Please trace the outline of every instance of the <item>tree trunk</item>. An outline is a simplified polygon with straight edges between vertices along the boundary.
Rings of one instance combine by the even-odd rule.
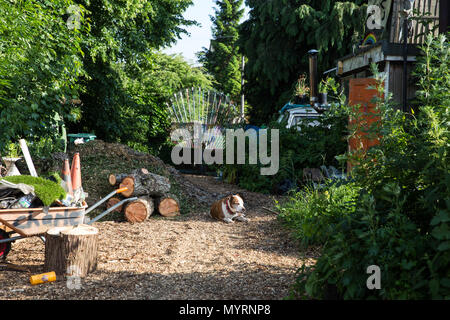
[[[106,209],[108,209],[115,205],[116,204],[121,201],[121,199],[116,197],[113,197],[109,199],[106,204]],[[123,206],[122,205],[113,210],[113,212],[118,212],[119,214],[122,210]]]
[[[128,176],[128,174],[110,174],[108,178],[110,185],[115,186],[117,184],[121,183],[124,178]]]
[[[177,199],[174,195],[166,195],[159,197],[155,200],[158,211],[162,216],[168,217],[172,217],[180,215],[180,208],[179,203]]]
[[[85,277],[89,273],[94,271],[97,266],[97,249],[98,229],[88,225],[80,225],[76,227],[68,227],[52,228],[46,233],[45,254],[45,269],[49,271],[55,271],[56,274],[61,275]]]
[[[141,222],[145,221],[154,211],[154,204],[153,199],[144,196],[139,198],[139,199],[127,204],[124,210],[124,214],[126,218],[130,223]]]
[[[119,188],[127,187],[129,190],[122,192],[123,197],[140,196],[146,195],[151,196],[162,196],[170,190],[170,182],[168,178],[155,174],[154,174],[143,168],[142,169],[136,170],[131,174],[122,180]]]

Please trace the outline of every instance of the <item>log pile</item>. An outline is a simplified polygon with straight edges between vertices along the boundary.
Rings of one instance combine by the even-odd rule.
[[[128,198],[131,197],[138,197],[138,199],[118,207],[113,211],[122,213],[127,221],[131,223],[137,223],[142,222],[149,218],[155,211],[165,217],[173,217],[180,214],[180,208],[178,198],[169,193],[171,186],[169,179],[163,176],[152,173],[144,168],[134,170],[130,173],[112,173],[108,176],[108,180],[111,186],[118,188],[125,188],[129,189],[121,193],[122,197]],[[122,198],[118,196],[109,199],[106,205],[108,209],[122,200]]]

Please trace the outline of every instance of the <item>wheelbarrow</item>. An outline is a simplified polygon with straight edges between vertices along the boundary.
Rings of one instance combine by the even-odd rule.
[[[115,190],[99,201],[87,209],[88,205],[84,202],[82,207],[53,207],[35,208],[13,209],[6,209],[0,210],[0,260],[4,260],[11,249],[11,243],[17,240],[34,236],[38,236],[45,244],[45,239],[43,235],[50,229],[54,227],[69,226],[73,226],[81,224],[91,224],[97,221],[120,206],[127,202],[137,200],[137,197],[129,198],[123,200],[114,205],[91,220],[86,219],[86,215],[113,196],[127,190],[126,187]]]

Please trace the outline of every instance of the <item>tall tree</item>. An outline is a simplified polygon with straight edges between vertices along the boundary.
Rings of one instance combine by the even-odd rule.
[[[245,91],[248,102],[252,107],[250,113],[252,121],[256,123],[266,123],[276,111],[289,100],[295,83],[300,73],[308,73],[308,57],[307,52],[311,49],[319,50],[318,62],[319,66],[319,73],[334,67],[334,60],[351,52],[352,38],[361,40],[366,12],[365,0],[348,0],[344,1],[326,0],[273,0],[269,1],[251,0],[246,0],[246,4],[250,9],[250,17],[240,27],[240,45],[248,60],[245,71],[246,83]]]
[[[242,7],[244,0],[216,0],[215,16],[211,16],[212,25],[212,36],[211,45],[209,49],[204,48],[198,55],[199,61],[203,63],[208,72],[213,75],[216,81],[216,88],[220,91],[230,95],[232,98],[237,99],[241,92],[241,57],[237,43],[239,36],[239,25],[244,11]]]
[[[183,13],[192,4],[192,0],[74,0],[84,5],[88,11],[87,17],[92,21],[91,37],[85,42],[86,54],[84,65],[89,75],[80,80],[83,87],[81,97],[81,121],[71,125],[70,130],[88,130],[104,140],[126,143],[144,150],[148,149],[146,145],[154,145],[161,142],[167,134],[165,130],[164,117],[165,103],[160,94],[149,94],[157,90],[151,85],[157,83],[159,79],[150,80],[146,77],[159,67],[161,60],[165,63],[171,59],[158,55],[159,49],[174,42],[182,34],[187,32],[182,28],[196,23],[183,18]],[[166,82],[165,87],[160,87],[159,92],[170,91]],[[178,64],[177,60],[171,63]]]
[[[70,106],[68,102],[72,97],[77,95],[77,79],[83,72],[81,44],[85,38],[89,24],[84,18],[84,9],[80,6],[77,19],[80,24],[78,29],[69,24],[67,10],[75,3],[71,0],[55,0],[51,1],[35,0],[24,1],[8,0],[1,0],[0,5],[0,152],[10,142],[16,142],[21,138],[25,138],[30,142],[44,138],[50,139],[56,137],[56,127],[61,124],[54,114],[70,117]]]

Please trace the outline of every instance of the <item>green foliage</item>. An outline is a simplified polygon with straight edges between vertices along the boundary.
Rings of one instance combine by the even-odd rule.
[[[243,0],[216,0],[215,16],[210,18],[213,24],[212,31],[213,38],[211,41],[211,49],[204,48],[198,55],[200,60],[211,75],[213,75],[216,82],[216,89],[221,92],[230,95],[236,102],[241,92],[241,57],[237,43],[239,35],[238,30],[241,17],[242,18],[244,10],[242,8]]]
[[[70,103],[66,103],[77,93],[77,78],[83,74],[81,44],[89,26],[88,22],[84,16],[84,8],[80,7],[80,18],[81,25],[79,29],[68,29],[67,22],[66,9],[75,3],[70,0],[41,1],[37,0],[22,1],[3,0],[0,4],[0,150],[9,142],[25,138],[29,141],[39,140],[41,137],[52,138],[56,127],[63,124],[55,118],[55,113],[59,114],[64,117],[70,115]]]
[[[450,293],[450,232],[449,228],[450,214],[450,150],[449,111],[450,93],[448,66],[448,56],[450,49],[447,38],[442,35],[435,39],[429,36],[423,48],[424,55],[419,58],[415,73],[421,88],[416,95],[420,106],[416,113],[407,115],[397,111],[383,99],[377,99],[377,106],[383,121],[369,128],[369,132],[380,137],[380,144],[373,147],[363,156],[359,153],[348,154],[347,158],[355,158],[359,163],[352,172],[356,185],[362,188],[352,214],[348,215],[330,231],[321,255],[314,268],[302,267],[296,286],[296,292],[314,298],[328,298],[331,287],[338,297],[346,299],[450,299]],[[381,270],[381,290],[368,290],[366,286],[366,268],[371,265],[378,265]]]
[[[203,73],[201,69],[192,67],[179,56],[171,56],[158,52],[150,52],[142,56],[142,61],[135,65],[117,64],[110,70],[114,75],[105,75],[104,80],[116,89],[112,90],[92,81],[89,86],[89,91],[81,95],[84,102],[82,109],[83,116],[80,122],[71,126],[72,131],[80,127],[94,132],[100,139],[124,143],[140,151],[151,151],[158,154],[166,141],[170,124],[168,120],[168,112],[166,103],[173,94],[183,88],[190,87],[200,87],[207,88],[211,86],[211,79]],[[99,113],[99,109],[103,108],[103,112]],[[93,108],[94,104],[98,108]]]
[[[179,89],[192,86],[211,87],[211,82],[201,69],[192,67],[178,56],[169,56],[157,51],[161,48],[174,42],[184,31],[180,26],[196,24],[183,18],[182,13],[193,2],[189,0],[160,0],[154,1],[120,0],[99,0],[81,1],[89,12],[87,16],[94,22],[89,38],[84,44],[86,51],[84,62],[88,75],[80,80],[83,89],[79,97],[83,103],[80,109],[81,117],[78,121],[70,123],[69,130],[73,132],[94,132],[99,139],[111,142],[121,142],[141,151],[159,152],[166,142],[168,134],[167,101]]]
[[[308,71],[308,57],[307,52],[311,49],[319,50],[318,60],[319,74],[335,66],[335,60],[351,51],[352,44],[363,38],[364,21],[366,16],[366,1],[362,0],[343,1],[325,0],[312,0],[308,1],[292,0],[275,0],[271,1],[249,0],[245,2],[250,9],[250,18],[242,24],[240,30],[240,41],[239,45],[248,60],[245,70],[245,76],[246,80],[245,93],[249,103],[252,107],[250,114],[252,121],[256,124],[264,123],[270,118],[272,114],[290,98],[299,75]]]
[[[191,0],[42,0],[20,1],[9,0],[0,2],[0,152],[9,143],[15,143],[21,138],[26,138],[35,156],[47,155],[52,152],[65,150],[61,139],[65,123],[71,133],[92,132],[100,139],[125,143],[141,151],[159,152],[167,143],[168,122],[166,104],[175,91],[190,86],[211,88],[211,79],[203,73],[203,69],[191,67],[181,57],[164,55],[157,50],[172,43],[185,31],[181,26],[196,24],[183,18],[182,14],[192,2]]]
[[[393,193],[387,192],[383,196],[392,196],[391,212],[380,212],[375,209],[376,201],[374,196],[365,194],[355,207],[356,212],[348,216],[332,231],[319,259],[313,269],[304,267],[298,279],[297,290],[309,297],[322,299],[330,297],[330,288],[335,288],[339,298],[350,299],[421,299],[430,297],[428,290],[430,274],[426,263],[431,261],[428,254],[434,251],[430,246],[430,237],[419,233],[416,226],[406,216],[401,213],[401,204]],[[369,276],[365,271],[369,265],[378,265],[381,270],[381,290],[367,290],[366,281]]]
[[[49,180],[38,177],[34,177],[25,175],[21,175],[19,176],[9,176],[1,179],[5,180],[15,184],[23,183],[24,184],[33,186],[35,191],[36,196],[40,199],[45,206],[50,206],[55,200],[62,199],[66,198],[66,193],[62,187],[59,184]]]
[[[280,160],[279,172],[273,176],[265,176],[260,174],[261,163],[249,165],[248,148],[246,148],[245,165],[223,165],[223,176],[226,181],[233,183],[237,183],[248,190],[265,193],[278,193],[277,189],[280,184],[288,180],[292,184],[291,188],[296,188],[302,184],[303,168],[317,168],[322,165],[339,167],[339,163],[335,157],[345,152],[348,144],[345,139],[347,135],[347,129],[348,109],[340,106],[346,100],[338,85],[330,78],[322,84],[324,92],[328,92],[329,99],[334,102],[330,109],[317,119],[318,124],[314,126],[299,122],[300,131],[293,127],[286,129],[286,122],[276,120],[269,123],[268,128],[268,134],[270,138],[272,128],[279,130],[280,144],[279,148]]]
[[[300,240],[304,246],[313,245],[321,245],[325,243],[335,227],[339,223],[347,216],[352,215],[355,210],[355,203],[359,195],[360,188],[353,183],[329,183],[320,190],[309,186],[301,190],[290,195],[289,199],[281,204],[277,204],[277,208],[280,213],[279,217],[284,224],[295,230],[295,237]]]
[[[20,156],[20,148],[18,145],[18,144],[13,143],[9,143],[4,147],[4,151],[3,155],[4,157],[17,158]]]

